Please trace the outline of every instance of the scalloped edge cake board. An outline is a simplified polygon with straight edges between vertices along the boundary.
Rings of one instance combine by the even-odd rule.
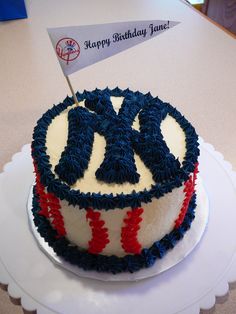
[[[148,311],[149,314],[156,314],[156,309],[163,314],[173,314],[177,312],[183,314],[199,314],[200,308],[209,309],[215,304],[216,296],[224,296],[229,289],[228,283],[236,281],[236,259],[235,228],[236,212],[235,208],[236,200],[236,174],[229,163],[223,159],[223,155],[215,151],[213,146],[201,141],[200,171],[209,199],[210,205],[209,220],[202,240],[188,256],[174,267],[153,277],[135,282],[106,282],[79,277],[68,271],[56,266],[38,247],[28,225],[27,213],[25,209],[30,187],[33,181],[32,166],[30,154],[30,145],[24,146],[21,151],[13,156],[12,161],[4,167],[4,173],[0,173],[0,199],[1,209],[0,232],[0,282],[8,285],[8,294],[14,298],[21,298],[22,307],[28,310],[37,309],[37,314],[68,313],[104,314],[110,311],[114,314],[128,313],[135,308],[136,314],[140,314]],[[25,184],[21,184],[23,176]],[[219,233],[219,228],[224,231]]]

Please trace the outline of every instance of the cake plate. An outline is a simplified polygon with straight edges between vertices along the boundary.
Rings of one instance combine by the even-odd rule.
[[[33,180],[32,165],[29,145],[24,146],[21,152],[13,156],[13,160],[4,167],[4,171],[0,176],[0,202],[1,206],[0,233],[0,283],[8,285],[8,293],[14,298],[21,298],[21,302],[24,309],[29,310],[37,309],[38,314],[60,313],[67,314],[128,313],[135,310],[136,314],[147,312],[151,314],[157,313],[166,314],[197,314],[201,309],[210,309],[215,303],[215,297],[225,295],[229,288],[228,283],[236,281],[236,245],[235,240],[236,232],[235,228],[236,214],[236,176],[230,164],[224,160],[222,155],[214,150],[212,146],[201,141],[200,171],[210,202],[210,210],[209,221],[203,238],[194,250],[182,261],[170,269],[154,277],[135,282],[103,282],[91,279],[80,278],[68,271],[55,266],[38,247],[28,225],[26,203]]]

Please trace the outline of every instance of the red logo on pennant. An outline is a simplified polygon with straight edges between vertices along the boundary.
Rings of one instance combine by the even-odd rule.
[[[69,64],[69,62],[73,61],[80,56],[80,47],[79,45],[74,39],[70,38],[63,38],[59,40],[56,45],[56,52],[59,58],[67,62],[65,63],[68,64]]]

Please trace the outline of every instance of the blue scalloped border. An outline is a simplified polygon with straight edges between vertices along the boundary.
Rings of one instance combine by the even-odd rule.
[[[184,116],[168,103],[162,102],[159,98],[155,98],[149,93],[145,95],[139,92],[133,92],[128,89],[122,91],[118,87],[112,90],[108,89],[102,90],[97,89],[91,92],[85,91],[82,93],[77,92],[76,94],[79,102],[85,99],[92,99],[104,93],[113,96],[122,96],[135,103],[145,100],[160,104],[165,107],[166,112],[177,121],[185,133],[186,137],[186,154],[182,166],[178,171],[174,177],[152,186],[150,190],[145,190],[128,194],[117,194],[85,193],[72,189],[66,184],[57,179],[51,170],[51,165],[46,150],[46,136],[48,127],[53,119],[68,107],[74,104],[73,97],[67,97],[64,101],[46,112],[38,122],[34,130],[32,146],[32,155],[37,165],[41,178],[41,183],[47,187],[48,192],[53,193],[62,200],[66,200],[74,206],[77,205],[81,208],[86,208],[91,207],[99,210],[103,209],[108,210],[116,208],[121,208],[129,207],[133,208],[142,206],[142,203],[148,203],[154,198],[160,198],[165,194],[172,191],[174,188],[179,187],[185,182],[193,171],[199,155],[198,142],[198,137],[194,129]],[[92,105],[92,102],[88,104]]]
[[[191,224],[195,217],[196,199],[196,194],[193,195],[189,204],[188,210],[185,216],[183,223],[160,240],[156,242],[149,248],[142,250],[141,254],[137,255],[127,255],[123,257],[118,257],[114,255],[110,256],[106,256],[98,253],[97,255],[89,253],[85,250],[80,249],[76,246],[72,246],[70,242],[64,237],[57,238],[57,231],[53,229],[46,217],[37,214],[41,209],[38,201],[38,197],[34,189],[33,194],[32,209],[35,225],[39,233],[53,250],[56,254],[72,264],[77,266],[87,271],[92,270],[99,272],[106,272],[114,274],[125,272],[133,273],[141,269],[150,267],[155,263],[157,259],[161,259],[166,253],[176,245],[178,241],[182,239],[187,230],[191,227]]]

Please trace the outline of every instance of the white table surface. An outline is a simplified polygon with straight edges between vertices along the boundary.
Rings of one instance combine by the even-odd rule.
[[[192,122],[201,136],[208,142],[212,143],[236,169],[236,130],[235,126],[236,110],[236,41],[232,38],[182,2],[177,0],[132,0],[128,1],[94,0],[39,0],[26,1],[29,18],[24,20],[18,20],[0,23],[0,93],[1,97],[0,122],[0,162],[1,167],[26,143],[31,141],[32,129],[36,121],[53,103],[57,103],[70,93],[56,58],[46,31],[47,27],[103,23],[137,20],[160,19],[180,21],[179,25],[155,38],[106,60],[100,62],[71,75],[72,84],[76,90],[110,87],[116,87],[136,89],[145,92],[149,91],[176,106]],[[219,306],[219,313],[235,313],[233,307],[235,300],[231,300]]]

